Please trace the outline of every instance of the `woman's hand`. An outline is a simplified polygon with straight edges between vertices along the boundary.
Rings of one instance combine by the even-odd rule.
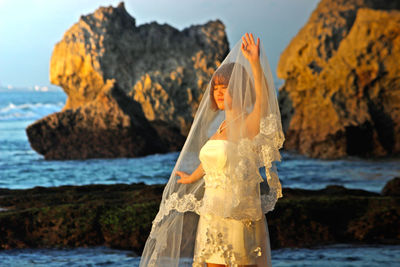
[[[177,183],[188,184],[194,182],[192,178],[189,174],[182,171],[176,171],[176,174],[180,176],[182,178],[178,180],[177,179]]]
[[[258,63],[259,61],[259,46],[260,40],[261,39],[257,38],[257,43],[255,43],[253,36],[250,32],[250,36],[247,32],[242,38],[243,43],[242,41],[241,49],[246,59],[252,64]]]

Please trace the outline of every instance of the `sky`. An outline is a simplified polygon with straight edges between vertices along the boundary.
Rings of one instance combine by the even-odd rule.
[[[128,13],[136,19],[136,26],[155,21],[161,24],[166,23],[180,30],[193,25],[203,24],[211,20],[220,19],[225,25],[229,43],[231,48],[245,32],[251,32],[262,40],[272,71],[277,83],[276,70],[280,55],[290,41],[307,21],[310,15],[320,0],[125,0],[125,6]],[[56,43],[62,40],[64,33],[74,24],[78,21],[80,16],[92,13],[100,6],[117,6],[120,1],[101,0],[0,0],[0,87],[25,88],[43,87],[60,88],[49,83],[49,64],[53,49]]]

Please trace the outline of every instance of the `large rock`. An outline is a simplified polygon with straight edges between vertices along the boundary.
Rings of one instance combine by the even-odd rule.
[[[62,40],[55,45],[50,64],[50,83],[61,86],[68,96],[66,103],[62,111],[50,115],[28,126],[26,130],[32,148],[44,155],[46,159],[77,159],[103,157],[132,157],[180,150],[184,142],[201,99],[213,72],[229,51],[229,47],[224,26],[220,21],[211,21],[203,25],[195,25],[180,31],[166,24],[160,25],[154,22],[136,27],[135,19],[128,14],[122,1],[117,7],[101,7],[92,14],[84,16],[65,33]]]
[[[286,135],[285,149],[296,150],[311,157],[334,158],[350,155],[373,157],[399,155],[400,149],[400,68],[398,62],[400,55],[400,1],[384,0],[380,1],[362,0],[322,0],[312,14],[307,23],[294,38],[282,54],[278,66],[278,77],[285,79],[285,84],[280,89],[279,98]]]
[[[229,46],[223,23],[218,20],[209,22],[203,25],[197,25],[186,28],[180,31],[166,24],[161,25],[155,22],[137,26],[134,18],[129,15],[122,2],[116,7],[101,7],[92,14],[84,16],[64,34],[63,39],[55,45],[50,64],[50,83],[61,86],[68,95],[68,99],[64,109],[74,108],[94,99],[107,79],[115,79],[124,91],[141,104],[146,118],[150,121],[159,119],[180,129],[183,135],[187,134],[199,103],[213,72],[229,51]]]
[[[140,255],[151,228],[152,221],[158,211],[164,185],[148,185],[141,184],[91,185],[78,186],[40,187],[20,190],[0,189],[0,249],[23,248],[96,246],[101,245],[132,250]],[[356,189],[348,189],[342,186],[332,185],[320,190],[312,190],[283,188],[283,198],[278,201],[274,209],[266,215],[269,229],[272,249],[287,247],[306,247],[337,243],[384,244],[400,244],[400,198],[396,196],[384,196],[377,193]],[[194,214],[188,213],[189,218]]]
[[[28,126],[26,130],[31,146],[47,159],[75,159],[98,158],[133,157],[179,149],[176,145],[185,141],[182,136],[178,141],[176,136],[181,136],[176,128],[174,134],[170,127],[160,125],[153,127],[144,116],[141,106],[126,95],[114,80],[109,79],[95,99],[75,109],[69,109],[51,114]],[[157,132],[162,128],[167,129],[163,134]]]
[[[395,177],[386,184],[382,190],[381,194],[385,196],[395,196],[400,197],[400,177]]]

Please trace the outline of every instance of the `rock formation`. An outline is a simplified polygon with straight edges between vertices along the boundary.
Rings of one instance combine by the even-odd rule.
[[[69,109],[51,114],[37,121],[26,129],[31,146],[38,152],[44,155],[46,159],[77,159],[127,157],[143,156],[150,153],[167,152],[169,147],[173,148],[173,139],[179,132],[177,128],[174,136],[164,134],[160,136],[144,116],[141,106],[126,95],[113,79],[107,81],[95,99],[75,109]]]
[[[400,154],[400,68],[397,62],[400,58],[400,2],[388,0],[377,1],[367,0],[322,0],[312,14],[307,23],[299,32],[281,55],[277,71],[279,77],[285,79],[285,83],[280,89],[279,98],[286,135],[285,149],[298,151],[311,157],[334,158],[350,155],[366,157],[395,156]]]
[[[180,150],[187,135],[200,101],[213,72],[229,51],[229,47],[224,26],[219,20],[209,22],[203,25],[191,26],[180,31],[166,24],[160,25],[155,22],[137,26],[134,18],[129,15],[122,2],[116,7],[101,7],[92,14],[84,16],[65,33],[62,40],[55,45],[50,64],[50,83],[61,86],[69,97],[62,111],[48,116],[27,127],[27,134],[33,148],[48,159],[104,157],[128,157],[153,153]],[[117,94],[121,102],[113,96]],[[81,144],[85,146],[83,152]]]
[[[150,231],[153,220],[158,211],[164,185],[147,185],[140,183],[136,184],[95,185],[47,187],[37,187],[29,189],[0,189],[0,249],[25,248],[95,246],[104,245],[114,248],[132,250],[140,256]],[[270,235],[271,249],[286,247],[306,247],[339,243],[377,244],[400,244],[400,196],[392,196],[356,189],[348,189],[342,186],[330,185],[323,189],[314,190],[283,188],[283,198],[278,201],[273,211],[266,214]]]

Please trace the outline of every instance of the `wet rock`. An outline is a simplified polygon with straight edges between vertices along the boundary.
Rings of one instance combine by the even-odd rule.
[[[28,126],[26,130],[31,147],[48,159],[75,159],[129,157],[136,157],[156,153],[163,153],[180,148],[184,141],[184,137],[178,134],[179,130],[163,125],[153,125],[145,117],[140,105],[127,96],[119,87],[114,80],[108,80],[107,84],[102,88],[102,92],[97,95],[96,99],[76,109],[69,109],[51,114]]]
[[[106,245],[113,248],[128,249],[132,250],[140,255],[149,234],[153,220],[158,212],[164,185],[147,185],[141,183],[137,184],[95,185],[48,187],[38,187],[22,190],[0,189],[0,249],[18,248],[69,247]],[[348,189],[341,186],[333,185],[318,190],[283,188],[283,198],[279,199],[273,211],[266,213],[272,249],[283,247],[309,247],[334,243],[375,244],[400,244],[400,202],[399,196],[387,196],[358,189]]]
[[[163,187],[159,185],[149,186],[139,183],[140,184],[92,185],[82,186],[36,187],[32,189],[18,190],[0,189],[0,205],[8,210],[0,212],[0,245],[1,249],[20,248],[69,247],[107,245],[111,247],[129,249],[141,251],[147,238],[144,234],[150,231],[151,221],[158,207]]]

